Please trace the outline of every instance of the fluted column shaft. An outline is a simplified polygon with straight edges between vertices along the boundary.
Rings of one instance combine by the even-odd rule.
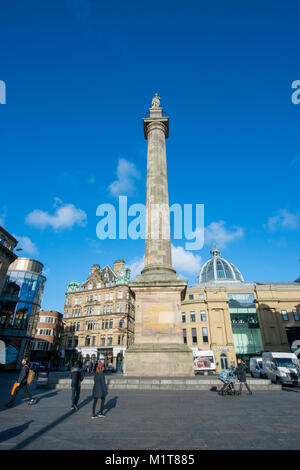
[[[168,118],[156,118],[151,119],[151,114],[145,125],[145,135],[148,141],[147,152],[147,184],[146,207],[146,230],[145,253],[145,269],[154,266],[160,266],[168,268],[172,267],[170,236],[170,222],[169,205],[165,140],[168,134]]]

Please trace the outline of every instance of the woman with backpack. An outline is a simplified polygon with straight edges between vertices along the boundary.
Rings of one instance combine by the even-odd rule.
[[[35,375],[34,371],[30,370],[30,363],[26,358],[22,358],[22,366],[23,366],[21,370],[17,381],[14,385],[11,393],[11,397],[10,401],[6,405],[7,408],[12,407],[17,394],[22,390],[23,390],[25,394],[29,397],[30,401],[29,400],[28,405],[32,405],[35,401],[32,396],[27,386],[32,383]]]

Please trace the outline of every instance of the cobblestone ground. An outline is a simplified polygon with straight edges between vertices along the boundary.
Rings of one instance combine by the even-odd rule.
[[[208,391],[164,391],[112,390],[107,397],[105,413],[106,418],[91,419],[92,396],[90,390],[82,390],[78,413],[70,410],[71,390],[44,390],[32,388],[32,392],[37,400],[36,405],[27,406],[28,398],[20,393],[13,408],[9,409],[5,407],[15,375],[2,373],[0,377],[0,449],[80,449],[131,450],[135,449],[158,450],[265,449],[300,449],[300,389],[291,388],[281,391],[257,391],[251,396],[244,394],[238,397],[221,397],[217,393]]]

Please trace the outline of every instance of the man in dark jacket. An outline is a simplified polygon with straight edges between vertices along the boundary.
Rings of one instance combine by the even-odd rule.
[[[21,363],[22,367],[18,378],[16,383],[16,386],[9,402],[6,405],[6,407],[12,407],[17,394],[22,390],[26,393],[30,400],[27,404],[31,405],[33,404],[35,400],[33,398],[28,388],[27,383],[28,374],[30,369],[30,365],[29,361],[25,358],[23,358]]]
[[[103,414],[104,408],[105,398],[107,394],[107,390],[104,373],[104,367],[103,363],[98,364],[98,366],[95,373],[94,378],[93,398],[94,398],[92,414],[92,419],[94,419],[98,417],[105,417],[104,412]],[[101,402],[100,411],[97,415],[96,412],[96,406],[99,398],[101,398]]]
[[[82,363],[79,361],[77,361],[74,366],[71,370],[71,375],[72,383],[71,381],[72,395],[72,404],[71,409],[78,411],[78,407],[77,406],[80,396],[80,391],[81,383],[84,378],[84,373],[82,369]]]
[[[247,389],[249,394],[252,395],[252,391],[251,391],[249,386],[247,382],[246,373],[246,366],[244,362],[240,359],[238,359],[238,365],[236,370],[236,374],[240,383],[239,395],[240,393],[241,395],[242,391],[243,385],[245,385]]]

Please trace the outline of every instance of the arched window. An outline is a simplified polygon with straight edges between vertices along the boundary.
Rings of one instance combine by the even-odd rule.
[[[220,358],[221,364],[221,368],[222,370],[227,369],[229,368],[228,363],[228,359],[227,355],[223,353],[224,354],[221,354]]]

